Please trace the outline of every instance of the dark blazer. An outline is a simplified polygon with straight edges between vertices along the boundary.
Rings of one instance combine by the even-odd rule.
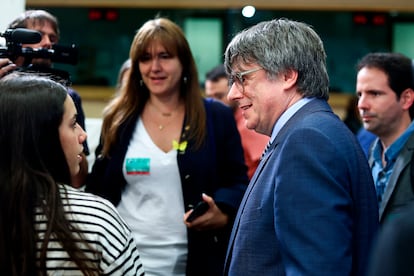
[[[407,204],[400,212],[399,216],[385,221],[380,230],[377,241],[374,248],[372,256],[368,276],[410,276],[414,275],[414,222],[414,204]]]
[[[315,99],[306,104],[291,117],[278,134],[260,164],[247,189],[236,218],[230,240],[225,267],[225,275],[318,275],[365,275],[372,241],[378,227],[378,212],[375,190],[369,167],[363,152],[353,134],[339,118],[334,114],[326,101]]]
[[[230,215],[231,223],[227,228],[219,231],[202,231],[188,230],[188,250],[187,275],[218,275],[222,273],[226,250],[233,220],[248,183],[247,170],[244,160],[240,137],[231,109],[218,101],[204,100],[207,114],[207,122],[208,136],[204,145],[198,151],[192,151],[193,141],[189,141],[185,153],[178,153],[177,157],[183,191],[185,208],[187,210],[201,200],[201,196],[203,192],[213,197],[220,209]],[[108,199],[116,206],[120,201],[122,193],[126,183],[122,173],[122,168],[125,155],[137,121],[138,116],[136,115],[120,126],[116,145],[112,148],[110,153],[111,159],[99,157],[102,145],[98,146],[96,152],[97,157],[87,181],[86,190]]]
[[[398,155],[384,193],[382,202],[379,207],[379,217],[381,225],[387,219],[396,215],[408,205],[414,202],[413,186],[410,173],[412,169],[411,166],[412,166],[411,162],[414,151],[414,134],[411,135]],[[370,154],[369,161],[370,168],[372,168],[374,161],[372,154]],[[374,141],[373,148],[379,142],[378,138]]]

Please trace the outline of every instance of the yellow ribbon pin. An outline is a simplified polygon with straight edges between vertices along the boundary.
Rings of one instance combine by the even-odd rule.
[[[184,141],[180,143],[178,141],[174,140],[172,142],[173,149],[174,149],[180,152],[180,153],[184,153],[186,149],[188,143],[186,142],[188,141]]]

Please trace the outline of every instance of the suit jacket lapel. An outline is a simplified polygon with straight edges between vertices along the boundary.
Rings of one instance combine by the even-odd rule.
[[[387,184],[386,188],[384,192],[383,199],[380,205],[379,210],[379,217],[381,221],[383,215],[386,207],[395,189],[398,180],[402,171],[411,161],[414,148],[414,135],[411,135],[408,141],[399,154],[393,168],[393,171]]]

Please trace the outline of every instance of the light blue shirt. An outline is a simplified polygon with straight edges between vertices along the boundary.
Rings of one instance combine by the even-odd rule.
[[[291,117],[302,107],[309,102],[315,98],[302,98],[297,102],[287,109],[280,117],[276,122],[273,128],[271,137],[270,139],[271,143],[273,142],[275,138],[282,128]]]
[[[385,190],[388,183],[390,177],[393,171],[393,168],[399,154],[410,136],[414,131],[414,122],[412,122],[402,135],[387,148],[384,153],[384,156],[386,164],[384,168],[381,157],[383,149],[382,144],[378,138],[374,145],[373,149],[372,154],[374,161],[372,169],[372,173],[374,181],[377,194],[377,199],[379,204],[381,203],[383,194]]]

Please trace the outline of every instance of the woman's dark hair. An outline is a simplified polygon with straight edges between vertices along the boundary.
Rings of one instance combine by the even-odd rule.
[[[65,87],[49,79],[32,74],[14,73],[0,79],[0,144],[2,148],[0,156],[0,271],[6,275],[46,275],[46,254],[49,241],[56,237],[73,261],[85,275],[92,275],[94,270],[93,265],[84,262],[85,256],[81,249],[82,241],[78,231],[69,222],[65,216],[60,193],[58,183],[70,183],[70,171],[59,139],[59,129],[64,112],[64,103],[68,95]],[[47,221],[44,235],[41,239],[36,230],[35,215],[39,211],[45,216]],[[35,254],[40,251],[40,255]]]

